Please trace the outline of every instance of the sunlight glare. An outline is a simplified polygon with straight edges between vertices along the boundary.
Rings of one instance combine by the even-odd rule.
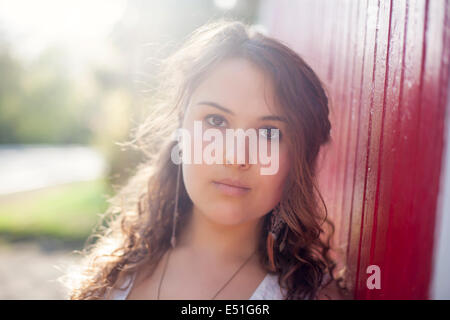
[[[96,45],[99,39],[106,38],[112,27],[122,16],[125,10],[126,0],[97,0],[93,1],[83,0],[42,0],[38,1],[26,0],[0,0],[0,28],[6,29],[7,33],[14,44],[18,46],[25,56],[36,54],[50,44],[55,42],[61,44],[70,50],[81,51],[89,50]]]

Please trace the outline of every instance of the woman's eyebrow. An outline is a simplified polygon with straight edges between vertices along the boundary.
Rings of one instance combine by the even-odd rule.
[[[199,102],[195,105],[208,105],[214,107],[232,115],[235,115],[232,111],[224,107],[217,103],[209,101],[202,101],[200,102]],[[287,120],[282,117],[274,115],[270,115],[266,116],[260,117],[260,120],[271,120],[285,122],[287,123]]]

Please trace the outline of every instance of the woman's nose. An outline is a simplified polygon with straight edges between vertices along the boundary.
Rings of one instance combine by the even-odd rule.
[[[234,162],[227,160],[229,159],[225,159],[224,164],[225,167],[231,167],[229,168],[236,167],[237,167],[243,170],[247,170],[250,166],[250,165],[247,161],[244,163],[232,163]]]
[[[242,140],[237,138],[238,142],[235,141],[232,146],[225,144],[224,159],[224,166],[229,167],[237,167],[244,170],[250,168],[249,157],[249,149],[247,143],[247,137],[245,137],[244,141],[239,141]]]

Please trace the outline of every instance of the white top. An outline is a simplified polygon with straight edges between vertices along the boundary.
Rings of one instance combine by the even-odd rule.
[[[281,288],[278,283],[278,275],[268,273],[262,281],[249,299],[250,300],[283,300],[287,290]],[[132,288],[132,284],[126,289],[114,289],[111,296],[110,300],[126,300],[127,297]],[[120,287],[127,287],[129,280],[134,281],[135,275],[137,274],[133,274],[133,276],[128,276],[123,286]]]

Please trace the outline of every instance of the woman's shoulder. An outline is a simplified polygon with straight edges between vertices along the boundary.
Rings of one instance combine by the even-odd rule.
[[[110,300],[126,300],[127,297],[133,285],[134,280],[136,276],[136,273],[132,273],[134,274],[126,275],[122,285],[117,288],[113,288],[105,295],[105,299]]]
[[[256,290],[250,298],[249,300],[283,300],[286,294],[286,290],[279,286],[278,279],[278,275],[274,274],[268,273]]]

